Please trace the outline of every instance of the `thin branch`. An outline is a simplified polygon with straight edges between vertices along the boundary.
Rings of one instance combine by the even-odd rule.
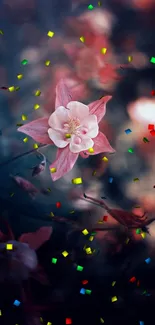
[[[16,160],[32,153],[37,151],[37,149],[32,149],[28,151],[17,156],[12,158],[5,162],[1,163],[0,162],[0,167],[6,166],[7,165],[12,162],[16,161]],[[50,145],[45,144],[41,144],[43,145],[38,146],[38,149],[43,148],[48,146]]]

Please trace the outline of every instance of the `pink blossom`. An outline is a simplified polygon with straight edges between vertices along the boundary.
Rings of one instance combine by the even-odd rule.
[[[79,102],[72,101],[72,95],[63,80],[61,80],[56,87],[56,93],[55,112],[48,118],[41,118],[24,125],[17,130],[32,137],[34,140],[43,144],[55,144],[58,148],[56,159],[50,166],[50,168],[56,168],[56,172],[51,174],[53,181],[57,180],[67,173],[72,169],[78,158],[79,154],[84,158],[88,157],[91,154],[95,155],[104,152],[113,152],[115,151],[110,145],[105,135],[99,131],[99,123],[105,114],[106,110],[106,104],[111,98],[111,96],[107,96],[103,97],[99,100],[93,102],[87,106]],[[89,153],[89,149],[93,147],[93,153]]]
[[[68,145],[71,152],[75,153],[79,153],[84,150],[86,150],[93,147],[94,143],[92,139],[96,137],[99,133],[97,119],[96,115],[89,115],[89,107],[79,102],[72,101],[67,104],[67,110],[64,106],[59,106],[55,112],[51,115],[48,122],[50,126],[48,130],[48,134],[50,138],[58,148],[64,148]]]

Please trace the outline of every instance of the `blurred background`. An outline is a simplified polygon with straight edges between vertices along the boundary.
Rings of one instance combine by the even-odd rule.
[[[71,248],[74,252],[73,263],[78,255],[75,248],[75,243],[82,247],[83,243],[79,233],[75,239],[74,227],[67,221],[74,220],[81,228],[91,228],[96,227],[98,220],[102,219],[105,213],[103,209],[80,199],[84,192],[97,199],[104,197],[109,207],[136,212],[136,205],[152,219],[155,214],[155,181],[154,177],[155,167],[155,133],[154,129],[155,119],[155,64],[149,60],[155,56],[155,44],[154,40],[155,24],[154,18],[155,12],[155,2],[151,0],[107,0],[102,1],[70,0],[0,0],[0,181],[0,213],[9,223],[16,237],[25,232],[31,232],[42,226],[51,225],[54,230],[53,249],[58,241],[58,250],[62,248],[67,239]],[[116,154],[104,154],[90,157],[86,159],[79,158],[72,171],[61,179],[55,182],[51,180],[48,164],[55,160],[56,148],[49,146],[38,150],[47,157],[47,166],[45,171],[36,177],[32,177],[32,169],[38,162],[37,150],[34,149],[34,141],[30,138],[24,143],[25,135],[17,132],[18,125],[23,124],[43,116],[48,116],[54,111],[55,99],[55,88],[57,83],[61,78],[65,78],[68,85],[73,91],[75,99],[87,104],[106,95],[112,95],[112,99],[108,102],[106,115],[100,124],[100,129],[108,138],[112,147],[116,149]],[[134,243],[124,257],[121,252],[125,234],[104,232],[97,232],[95,245],[96,253],[102,250],[102,254],[95,254],[96,262],[88,261],[88,276],[98,276],[104,282],[107,275],[120,277],[121,272],[127,272],[127,277],[135,275],[133,270],[139,267],[145,280],[151,277],[150,273],[143,275],[141,263],[150,255],[154,256],[155,222],[149,225],[149,234],[144,241],[142,237],[138,237],[133,233]],[[115,317],[120,323],[125,321],[120,310],[126,311],[131,317],[133,323],[138,324],[141,320],[136,314],[138,308],[147,304],[136,295],[134,299],[133,295],[126,308],[126,297],[121,298],[124,304],[118,307]],[[28,193],[17,186],[10,175],[22,177],[32,183],[39,191],[33,200]],[[114,252],[119,254],[117,261],[104,259],[108,251],[107,245],[114,245]],[[109,220],[99,227],[119,225],[106,211]],[[82,177],[84,184],[77,186],[72,184],[72,179],[76,177]],[[139,299],[139,306],[133,311],[131,304],[131,299],[135,302]],[[154,298],[154,285],[151,280],[149,287]],[[48,31],[55,32],[52,38],[47,36]],[[108,163],[102,160],[103,156],[108,157]],[[57,295],[63,295],[65,291],[63,286],[63,293],[58,291]],[[0,230],[5,230],[0,220]],[[153,269],[146,272],[153,272],[155,264],[152,260]],[[36,96],[36,90],[40,90],[40,96]],[[109,182],[109,177],[113,177],[113,183]],[[96,323],[102,323],[99,316]],[[14,87],[14,91],[9,91],[9,87]],[[135,256],[131,255],[135,246]],[[107,315],[107,321],[112,321]],[[32,150],[28,155],[23,154]],[[62,203],[58,208],[57,202]],[[27,60],[25,65],[22,60]],[[20,155],[18,159],[13,158]]]

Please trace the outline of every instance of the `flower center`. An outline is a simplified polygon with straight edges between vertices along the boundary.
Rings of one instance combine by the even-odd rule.
[[[64,127],[67,133],[72,134],[77,134],[77,130],[80,126],[80,120],[77,118],[70,118],[68,121],[68,123],[66,123],[65,122]]]

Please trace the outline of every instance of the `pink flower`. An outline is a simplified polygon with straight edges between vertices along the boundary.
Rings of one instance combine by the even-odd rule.
[[[32,137],[34,140],[43,144],[55,144],[58,148],[56,159],[50,166],[50,168],[56,168],[56,172],[51,174],[53,181],[57,180],[70,171],[73,167],[78,158],[79,154],[84,158],[88,157],[90,154],[88,150],[93,147],[93,156],[102,152],[113,152],[115,151],[110,145],[105,135],[99,131],[98,123],[100,122],[106,111],[106,104],[111,98],[111,96],[106,96],[92,103],[87,106],[79,102],[72,101],[72,95],[63,80],[61,80],[56,87],[56,93],[55,112],[48,118],[40,118],[27,124],[22,126],[18,130]]]
[[[99,133],[97,119],[96,115],[90,115],[89,107],[79,102],[75,101],[72,101],[67,104],[67,107],[59,106],[56,110],[50,117],[48,122],[50,126],[48,130],[48,134],[50,138],[58,148],[64,148],[69,145],[69,148],[72,153],[79,153],[84,150],[86,150],[93,147],[94,143],[92,139],[96,137]]]

